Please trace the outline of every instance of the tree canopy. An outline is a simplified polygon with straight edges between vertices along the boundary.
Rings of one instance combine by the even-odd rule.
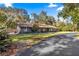
[[[71,19],[74,25],[74,29],[77,29],[77,25],[79,22],[79,4],[75,3],[66,3],[65,2],[64,7],[58,14],[58,17],[63,17],[65,19]]]

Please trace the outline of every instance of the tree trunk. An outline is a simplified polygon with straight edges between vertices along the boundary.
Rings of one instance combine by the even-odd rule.
[[[76,31],[77,31],[77,24],[78,23],[74,24],[73,30]]]

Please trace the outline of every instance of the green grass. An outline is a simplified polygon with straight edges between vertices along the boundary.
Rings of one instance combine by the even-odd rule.
[[[13,35],[10,36],[10,39],[14,42],[22,40],[29,40],[40,39],[52,37],[56,35],[62,34],[65,33],[70,33],[68,32],[54,32],[56,33],[50,32],[52,33],[39,33],[35,34],[31,33],[29,34],[25,34]]]
[[[13,35],[9,37],[14,41],[22,40],[27,40],[37,38],[41,38],[39,39],[43,38],[46,38],[52,36],[53,33],[42,33],[38,34],[40,33],[36,34],[31,34],[33,33],[29,34],[25,34]],[[16,39],[17,40],[15,40],[15,39]]]
[[[77,34],[73,36],[76,38],[79,39],[79,34]]]
[[[18,42],[23,42],[28,43],[28,42],[33,45],[38,43],[42,41],[42,39],[47,40],[44,38],[48,38],[51,37],[61,34],[71,33],[69,32],[52,32],[50,33],[38,33],[36,34],[32,33],[28,34],[24,34],[12,35],[11,34],[10,39],[13,43]]]

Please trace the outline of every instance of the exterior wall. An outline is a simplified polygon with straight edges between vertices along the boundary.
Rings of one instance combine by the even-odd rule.
[[[50,28],[49,30],[50,32],[54,30]]]
[[[45,32],[48,31],[44,28],[39,28],[38,32]]]
[[[51,28],[40,28],[39,27],[38,32],[52,32],[57,31],[57,29]]]
[[[52,28],[39,28],[37,32],[56,32],[57,30],[58,29]],[[31,33],[32,31],[32,27],[20,27],[20,33]]]
[[[20,33],[27,33],[32,32],[31,28],[29,27],[21,27],[21,29]]]

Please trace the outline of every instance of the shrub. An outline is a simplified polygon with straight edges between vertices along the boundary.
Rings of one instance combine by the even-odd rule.
[[[9,37],[6,32],[0,32],[0,52],[7,50],[6,49],[6,48],[10,42]]]
[[[37,32],[39,27],[38,24],[34,24],[32,28],[33,33],[34,32]]]

